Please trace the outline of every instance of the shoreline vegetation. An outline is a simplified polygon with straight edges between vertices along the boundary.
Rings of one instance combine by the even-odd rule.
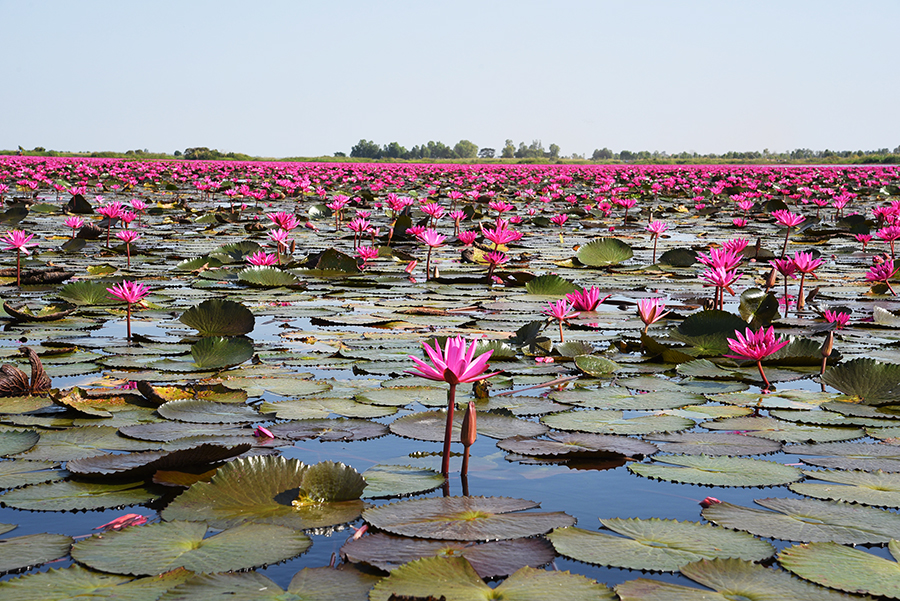
[[[409,151],[395,143],[380,147],[372,142],[361,140],[348,155],[338,151],[332,156],[304,157],[264,157],[235,152],[223,152],[205,147],[196,147],[170,153],[143,150],[111,151],[59,151],[36,147],[28,151],[20,146],[15,150],[0,150],[0,155],[8,155],[77,158],[111,158],[129,160],[207,160],[253,162],[390,163],[513,164],[563,164],[576,165],[607,164],[611,165],[632,164],[688,165],[707,164],[786,165],[854,165],[900,164],[900,146],[891,150],[885,148],[867,151],[818,151],[802,149],[781,153],[751,151],[714,154],[650,152],[612,151],[608,149],[595,150],[591,158],[581,155],[559,156],[559,146],[551,143],[549,151],[544,151],[541,142],[536,140],[528,146],[521,142],[516,150],[509,139],[498,158],[493,148],[479,148],[470,142],[463,140],[452,148],[440,143],[430,143]],[[444,152],[423,156],[433,150],[432,146]],[[466,150],[461,156],[456,150]]]

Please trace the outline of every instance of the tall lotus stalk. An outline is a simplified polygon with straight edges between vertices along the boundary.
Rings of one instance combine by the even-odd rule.
[[[436,340],[433,347],[423,342],[423,347],[432,364],[428,364],[414,356],[409,356],[416,364],[415,371],[407,371],[407,373],[435,381],[443,381],[449,383],[447,412],[442,459],[441,472],[446,478],[449,472],[449,462],[455,404],[456,389],[458,384],[474,382],[492,377],[501,372],[484,373],[487,369],[487,362],[493,351],[486,352],[474,357],[477,344],[473,341],[469,346],[463,337],[447,338],[443,350]]]
[[[802,215],[793,213],[787,210],[776,210],[771,213],[778,223],[782,225],[786,228],[786,232],[785,239],[781,255],[781,259],[785,258],[790,233],[792,228],[800,224],[805,221],[805,217]]]
[[[775,338],[774,328],[770,326],[767,331],[763,326],[758,332],[754,332],[748,327],[743,336],[739,331],[735,331],[736,339],[727,339],[729,349],[736,354],[724,355],[726,357],[744,360],[751,360],[756,362],[761,377],[765,385],[763,392],[767,392],[771,386],[763,370],[761,362],[764,358],[776,352],[788,344],[788,340]]]
[[[16,249],[16,279],[17,287],[21,287],[21,255],[23,251],[26,255],[30,254],[29,247],[33,246],[37,246],[37,243],[29,243],[35,234],[27,234],[21,230],[9,230],[5,233],[7,245],[3,249],[8,250]]]
[[[145,296],[149,293],[149,288],[145,285],[135,281],[124,281],[119,284],[115,284],[110,288],[106,288],[109,294],[127,303],[126,315],[127,323],[127,340],[131,342],[131,319],[132,305],[141,302]]]
[[[140,238],[141,236],[135,232],[131,230],[124,230],[117,233],[115,236],[124,242],[126,246],[127,262],[127,268],[130,269],[130,244]]]

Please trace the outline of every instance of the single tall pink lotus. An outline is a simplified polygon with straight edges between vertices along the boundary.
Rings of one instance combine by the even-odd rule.
[[[600,290],[593,286],[589,288],[580,290],[573,293],[566,293],[566,298],[572,305],[574,310],[580,311],[591,312],[595,311],[598,306],[611,296],[609,294],[600,299]]]
[[[659,298],[653,298],[649,299],[638,299],[638,313],[645,325],[643,332],[646,334],[650,325],[658,321],[671,312],[665,310],[665,303]]]
[[[548,308],[543,310],[542,313],[558,321],[560,337],[560,344],[564,343],[563,336],[563,325],[568,319],[576,317],[581,313],[572,311],[573,307],[565,300],[560,300],[555,303],[548,301]]]
[[[814,275],[814,271],[822,264],[823,260],[820,258],[814,258],[811,252],[796,251],[793,260],[796,269],[800,274],[800,281],[797,304],[798,311],[804,308],[804,294],[803,296],[804,283],[806,275]]]
[[[3,248],[6,250],[11,250],[15,249],[17,253],[16,260],[16,272],[17,286],[21,288],[21,255],[23,251],[26,255],[30,254],[29,247],[33,246],[37,246],[37,243],[30,243],[35,234],[27,234],[21,230],[8,230],[5,235],[5,240],[8,244]]]
[[[776,210],[771,212],[777,222],[786,228],[786,234],[783,249],[781,254],[781,258],[785,258],[789,235],[792,228],[804,222],[806,218],[802,215],[793,213],[787,210]]]
[[[770,384],[764,373],[761,361],[765,358],[781,349],[788,344],[788,340],[775,338],[774,328],[770,326],[767,331],[763,326],[758,332],[754,332],[748,327],[743,336],[739,331],[735,331],[736,339],[727,339],[729,349],[736,354],[724,355],[726,357],[744,360],[751,360],[756,362],[761,377],[765,385],[764,391],[768,390]]]
[[[131,341],[131,326],[130,321],[131,317],[132,305],[141,302],[145,296],[149,293],[149,288],[145,285],[139,282],[133,281],[124,281],[118,284],[114,284],[111,288],[106,288],[109,294],[127,303],[127,340]]]
[[[473,341],[469,346],[463,337],[447,338],[443,351],[436,340],[433,347],[422,343],[431,365],[411,355],[409,356],[416,364],[415,371],[405,372],[435,381],[443,381],[449,383],[447,418],[446,422],[441,472],[446,477],[449,472],[450,447],[455,406],[455,393],[458,384],[474,382],[492,377],[501,372],[484,373],[487,369],[487,362],[493,351],[485,352],[474,358],[477,343]]]
[[[426,282],[430,279],[431,275],[430,264],[431,255],[434,248],[442,245],[446,239],[446,236],[441,235],[435,229],[426,229],[418,234],[417,237],[428,246],[428,249],[426,263]]]
[[[668,229],[668,225],[661,221],[655,220],[648,224],[645,229],[650,232],[653,239],[653,247],[651,264],[655,266],[656,260],[657,243],[660,235]]]
[[[126,246],[127,262],[127,268],[131,269],[130,268],[130,244],[140,238],[141,236],[135,232],[131,230],[124,230],[117,233],[115,236],[124,242]]]

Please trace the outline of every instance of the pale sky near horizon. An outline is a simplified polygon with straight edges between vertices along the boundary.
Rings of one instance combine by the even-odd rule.
[[[462,138],[499,151],[505,140],[559,145],[563,155],[590,154],[597,148],[701,153],[756,150],[868,150],[900,146],[900,71],[897,43],[900,3],[896,0],[666,0],[648,1],[563,0],[553,3],[528,0],[386,1],[232,1],[0,0],[3,45],[0,149],[31,148],[77,151],[146,149],[166,153],[197,146],[271,157],[332,155],[366,138],[382,145],[395,140],[407,148],[433,140],[452,146]]]

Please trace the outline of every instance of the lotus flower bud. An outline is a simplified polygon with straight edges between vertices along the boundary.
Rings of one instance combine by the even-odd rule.
[[[823,358],[828,358],[831,354],[833,349],[834,341],[834,330],[828,332],[827,337],[823,344],[821,348],[821,354]]]
[[[713,505],[721,503],[721,501],[714,497],[708,496],[699,502],[699,505],[704,508],[707,508]]]
[[[469,401],[467,408],[464,415],[461,431],[461,441],[464,446],[469,447],[475,442],[477,436],[476,413],[475,405],[473,401]]]

